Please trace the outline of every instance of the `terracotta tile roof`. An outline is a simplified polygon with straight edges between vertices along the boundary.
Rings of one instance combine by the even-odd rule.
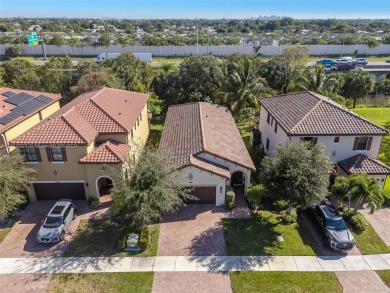
[[[376,135],[386,135],[388,131],[359,116],[326,97],[312,92],[300,92],[259,99],[260,104],[269,112],[283,129],[290,135],[352,135],[356,134],[363,135],[367,134]]]
[[[197,156],[202,153],[208,153],[252,170],[256,169],[255,168],[230,112],[227,108],[220,106],[202,102],[172,106],[169,107],[159,147],[159,151],[170,157],[173,167],[178,168],[185,166],[194,165],[212,170],[224,177],[230,176],[224,167],[212,163]]]
[[[103,143],[96,148],[90,153],[86,155],[79,160],[80,163],[123,163],[126,156],[130,150],[130,145],[117,142],[113,140],[108,140]]]
[[[188,165],[194,166],[209,172],[212,173],[219,175],[225,178],[230,179],[230,173],[228,168],[212,162],[206,160],[195,156],[191,156],[190,159],[190,164]]]
[[[37,96],[43,95],[53,100],[44,104],[40,107],[35,109],[34,111],[29,114],[20,116],[5,124],[0,124],[0,133],[10,128],[19,122],[25,119],[38,111],[43,109],[54,102],[60,99],[62,97],[58,94],[51,93],[34,91],[19,89],[10,88],[4,87],[0,87],[0,117],[2,117],[12,112],[12,110],[17,106],[6,101],[7,97],[2,93],[11,92],[17,94],[22,93],[26,93],[34,97],[39,97]]]
[[[46,144],[53,143],[76,144],[89,144],[98,134],[111,133],[128,133],[133,126],[146,104],[148,99],[148,95],[123,90],[107,88],[81,95],[76,98],[46,119],[42,121],[36,126],[10,142],[10,144],[16,145],[25,144]],[[61,132],[56,130],[61,128]]]
[[[353,156],[338,162],[337,164],[346,172],[349,174],[357,173],[378,174],[390,174],[390,168],[378,160],[374,159],[362,154],[357,155]]]

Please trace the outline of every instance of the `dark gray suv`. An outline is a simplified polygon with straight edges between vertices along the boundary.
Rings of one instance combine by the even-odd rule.
[[[310,211],[324,235],[324,241],[326,245],[335,250],[339,250],[340,251],[352,249],[355,243],[355,240],[352,234],[344,220],[337,212],[333,205],[326,202],[318,205],[312,208],[309,208]]]

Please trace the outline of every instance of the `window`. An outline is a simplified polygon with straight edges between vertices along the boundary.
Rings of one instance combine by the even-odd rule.
[[[26,161],[29,162],[37,162],[41,161],[40,156],[39,149],[37,148],[31,147],[27,147],[24,149]]]
[[[334,143],[339,143],[340,139],[340,137],[335,137],[334,139]]]
[[[131,129],[131,139],[133,139],[133,129]]]
[[[269,150],[269,144],[270,142],[268,138],[267,137],[266,145],[266,149]]]
[[[140,121],[142,121],[142,111],[140,114]]]
[[[277,133],[277,127],[278,125],[276,121],[275,124],[274,132]]]
[[[39,119],[41,122],[42,118],[42,114],[41,111],[38,112]]]
[[[64,213],[63,220],[65,221],[67,218],[70,212],[71,208],[70,206],[69,206]]]
[[[317,144],[317,142],[318,138],[316,137],[301,137],[300,140],[302,142],[311,142],[313,144]]]
[[[139,118],[137,118],[137,126],[139,126]]]
[[[356,137],[354,143],[353,150],[370,150],[372,142],[372,137]]]
[[[67,160],[66,155],[65,148],[55,147],[51,147],[53,148],[49,148],[45,149],[47,150],[48,161],[51,162],[63,162]]]
[[[273,126],[274,118],[272,116],[271,121],[271,126]]]
[[[271,124],[270,123],[271,116],[270,113],[268,113],[267,118],[267,124]]]

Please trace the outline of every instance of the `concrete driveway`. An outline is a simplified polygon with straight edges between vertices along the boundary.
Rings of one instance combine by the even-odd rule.
[[[54,201],[40,201],[29,205],[26,209],[19,222],[14,225],[14,226],[7,236],[0,245],[0,257],[57,257],[62,255],[66,248],[81,219],[95,218],[108,216],[108,203],[103,204],[98,210],[89,210],[85,201],[77,201],[77,206],[79,215],[72,223],[66,236],[64,241],[54,245],[38,244],[35,238],[41,224],[47,214],[56,202]]]

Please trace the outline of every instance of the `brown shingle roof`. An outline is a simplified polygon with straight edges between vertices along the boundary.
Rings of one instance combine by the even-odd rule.
[[[354,156],[353,156],[338,162],[337,164],[346,172],[349,174],[357,173],[378,174],[390,174],[390,168],[378,160],[369,157],[363,154],[359,154]]]
[[[326,97],[312,92],[300,92],[259,99],[260,104],[270,113],[284,130],[290,135],[352,135],[356,134],[363,135],[369,134],[374,135],[386,135],[388,131],[359,116]]]
[[[52,101],[47,103],[36,109],[31,113],[27,115],[23,115],[16,118],[6,124],[0,124],[0,133],[10,128],[19,122],[34,114],[34,113],[45,108],[61,98],[60,94],[55,94],[51,93],[43,92],[32,91],[12,88],[0,87],[0,117],[2,117],[12,112],[12,111],[16,106],[4,100],[8,98],[6,96],[2,95],[3,93],[10,92],[18,94],[23,92],[35,97],[43,95],[51,99]]]
[[[108,140],[103,143],[96,148],[90,153],[86,155],[79,160],[80,163],[120,163],[124,162],[125,157],[129,153],[130,147],[128,144],[124,144],[117,142],[113,140]]]
[[[256,169],[255,168],[230,112],[227,108],[220,106],[202,102],[178,105],[169,107],[159,147],[159,151],[171,157],[173,167],[180,168],[184,166],[195,165],[201,168],[212,170],[222,176],[229,178],[230,175],[225,167],[220,166],[203,159],[200,159],[198,155],[202,153],[208,153],[252,170]]]
[[[88,144],[100,133],[128,133],[134,124],[148,100],[148,95],[123,90],[107,88],[81,95],[76,98],[46,119],[42,121],[33,128],[10,142],[14,145],[39,144],[52,144],[56,143],[67,144]]]

